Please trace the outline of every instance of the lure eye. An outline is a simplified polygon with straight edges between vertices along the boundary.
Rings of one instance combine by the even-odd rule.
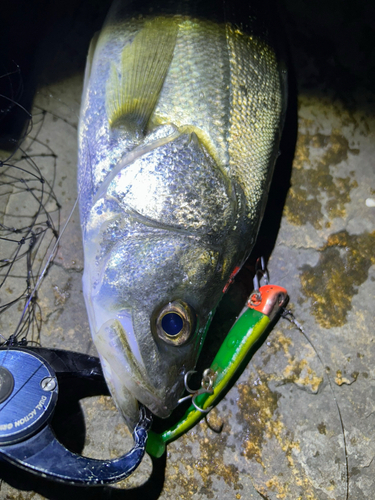
[[[196,323],[196,316],[192,308],[187,304],[182,301],[173,301],[164,306],[159,312],[156,319],[156,331],[158,336],[164,341],[169,344],[176,345],[184,344],[188,340],[195,329]]]

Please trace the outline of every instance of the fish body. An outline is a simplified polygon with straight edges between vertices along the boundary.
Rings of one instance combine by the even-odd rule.
[[[159,417],[167,417],[176,405],[184,387],[184,374],[195,366],[208,327],[223,290],[235,268],[243,263],[253,246],[264,210],[278,148],[285,111],[286,75],[272,41],[272,34],[254,7],[208,1],[118,2],[113,5],[102,30],[91,42],[86,69],[79,128],[79,162],[78,181],[85,262],[83,288],[92,336],[100,357],[107,382],[116,403],[131,428],[138,417],[137,403],[141,402]]]

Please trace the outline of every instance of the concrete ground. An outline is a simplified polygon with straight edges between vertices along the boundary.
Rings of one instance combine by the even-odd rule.
[[[132,477],[112,487],[91,489],[57,485],[3,466],[0,498],[26,500],[79,498],[96,499],[217,499],[359,500],[372,498],[375,487],[375,355],[373,326],[375,290],[375,182],[374,177],[375,129],[373,81],[375,74],[375,9],[370,2],[361,1],[354,7],[351,2],[283,0],[282,13],[291,53],[290,103],[281,153],[266,215],[254,254],[226,298],[211,331],[228,328],[251,286],[251,267],[259,254],[268,257],[271,282],[286,287],[291,298],[290,307],[308,339],[296,327],[281,318],[223,401],[207,417],[211,427],[223,426],[222,433],[214,433],[204,421],[179,440],[168,446],[167,455],[153,464],[148,455]],[[78,8],[76,20],[64,27],[56,52],[50,55],[35,96],[34,113],[44,120],[31,151],[36,161],[43,162],[44,174],[48,179],[48,152],[51,147],[56,159],[57,172],[54,190],[62,207],[61,220],[66,221],[76,197],[77,126],[84,67],[84,55],[92,28],[99,26],[105,8],[101,5],[83,29],[85,14]],[[43,321],[41,340],[44,347],[55,347],[95,354],[88,328],[81,285],[83,263],[78,214],[75,210],[61,241],[57,257],[39,292]],[[64,414],[66,430],[76,450],[96,458],[112,458],[128,450],[132,440],[109,396],[85,399]],[[83,428],[81,410],[87,423]],[[340,414],[345,432],[343,437]]]

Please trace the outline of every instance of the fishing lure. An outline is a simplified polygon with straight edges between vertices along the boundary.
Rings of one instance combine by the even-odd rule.
[[[268,273],[264,268],[264,263],[262,258],[262,273],[267,282],[264,286],[258,287],[258,271],[254,279],[254,289],[241,313],[226,337],[216,355],[210,368],[204,371],[200,389],[193,391],[188,387],[187,380],[190,371],[185,376],[185,385],[190,395],[180,400],[182,402],[192,396],[192,403],[180,421],[168,430],[160,434],[150,431],[146,449],[149,454],[155,457],[160,457],[165,451],[166,445],[175,440],[194,426],[217,404],[222,397],[252,348],[267,332],[271,323],[283,310],[288,301],[287,291],[282,287],[268,284]]]

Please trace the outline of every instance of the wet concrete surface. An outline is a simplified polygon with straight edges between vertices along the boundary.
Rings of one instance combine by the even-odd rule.
[[[229,327],[248,292],[253,262],[261,253],[268,258],[271,281],[287,288],[291,301],[290,306],[308,339],[293,325],[281,319],[257,351],[236,383],[208,418],[211,427],[223,426],[222,433],[216,433],[203,421],[182,438],[168,446],[166,457],[154,462],[147,456],[134,476],[112,487],[90,489],[53,484],[3,465],[0,499],[74,498],[227,499],[335,499],[360,500],[373,497],[375,442],[375,356],[373,327],[375,288],[375,188],[374,171],[375,139],[374,94],[371,86],[375,75],[374,6],[363,1],[354,9],[349,2],[301,2],[285,0],[281,7],[291,54],[291,95],[285,135],[269,204],[256,249],[249,263],[229,292],[211,331],[212,338],[220,326]],[[55,191],[62,207],[62,225],[67,219],[76,198],[76,135],[83,76],[83,52],[74,45],[72,36],[80,27],[75,23],[52,59],[35,96],[34,113],[44,112],[43,124],[30,153],[41,160],[50,147],[58,162]],[[90,337],[82,294],[81,280],[83,264],[79,218],[76,210],[63,236],[57,256],[40,290],[39,296],[43,319],[42,342],[44,347],[55,347],[95,354]],[[109,397],[101,396],[83,400],[63,417],[69,419],[72,446],[83,454],[97,458],[114,458],[131,447],[131,437]],[[61,58],[66,68],[70,59],[79,70],[51,77]],[[345,441],[340,421],[340,412],[345,432]]]

